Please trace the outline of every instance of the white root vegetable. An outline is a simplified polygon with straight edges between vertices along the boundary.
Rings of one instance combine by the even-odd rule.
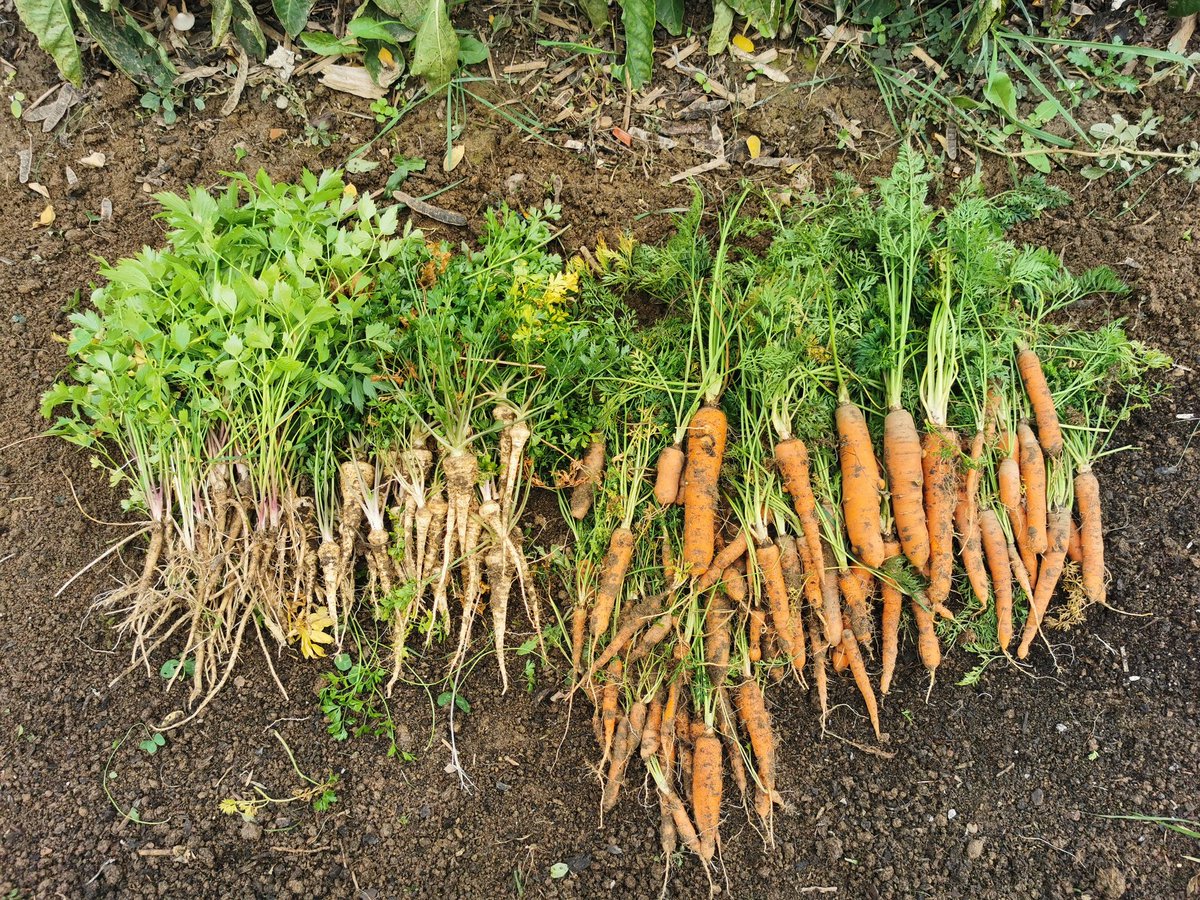
[[[485,558],[491,590],[490,599],[496,655],[501,677],[502,693],[507,693],[508,682],[504,655],[508,604],[513,575],[512,569],[508,565],[508,557],[502,547],[493,546]]]

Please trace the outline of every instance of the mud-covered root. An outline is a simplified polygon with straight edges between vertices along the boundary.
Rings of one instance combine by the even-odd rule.
[[[368,535],[368,550],[375,574],[379,581],[383,596],[391,594],[395,586],[393,561],[388,551],[389,539],[388,533],[382,529],[372,529]]]
[[[473,452],[464,450],[456,452],[451,452],[442,458],[442,465],[447,481],[447,496],[450,507],[450,514],[459,548],[465,546],[470,509],[475,499],[475,487],[478,476],[478,459]]]
[[[343,575],[341,568],[341,552],[339,544],[332,540],[324,540],[318,548],[317,555],[323,580],[323,597],[326,610],[333,622],[335,640],[340,647],[340,629],[339,590]]]
[[[348,460],[339,465],[339,484],[341,503],[339,514],[339,542],[343,564],[348,565],[354,554],[355,545],[364,515],[362,507],[365,486],[373,485],[375,477],[375,468],[373,464],[363,461]]]
[[[491,591],[490,600],[493,623],[493,636],[503,693],[507,693],[508,683],[505,660],[505,645],[508,603],[513,579],[513,569],[509,566],[508,556],[503,547],[494,546],[488,552],[485,558]]]
[[[479,543],[483,525],[480,515],[473,515],[468,525],[467,542],[471,549],[464,551],[465,555],[466,576],[464,580],[462,602],[463,607],[458,641],[451,663],[451,670],[455,671],[465,658],[470,642],[471,630],[479,608],[481,591],[483,562],[480,557]]]

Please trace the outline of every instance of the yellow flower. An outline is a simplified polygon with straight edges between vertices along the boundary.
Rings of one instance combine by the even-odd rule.
[[[326,650],[320,645],[331,644],[334,639],[326,630],[335,623],[324,610],[302,612],[294,622],[288,638],[293,641],[299,640],[301,653],[306,659],[320,658],[326,656]]]

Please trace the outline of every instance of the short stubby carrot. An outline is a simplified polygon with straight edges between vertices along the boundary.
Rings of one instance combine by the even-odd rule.
[[[1032,642],[1039,630],[1061,575],[1065,560],[1070,528],[1070,508],[1060,507],[1050,511],[1049,547],[1042,560],[1021,641],[1017,651],[1018,658],[1023,659],[1027,657]]]
[[[1040,359],[1035,352],[1026,347],[1021,347],[1017,356],[1018,367],[1036,419],[1039,443],[1047,455],[1058,458],[1063,448],[1063,440],[1058,416],[1053,397],[1047,383],[1042,367]]]
[[[723,789],[721,741],[711,729],[707,729],[695,738],[692,760],[692,801],[696,828],[700,841],[701,858],[706,864],[714,858],[717,845],[721,802]]]
[[[1046,468],[1042,451],[1032,430],[1023,420],[1017,427],[1019,454],[1019,470],[1025,498],[1025,528],[1029,548],[1036,555],[1047,551],[1047,517]]]
[[[864,662],[852,632],[848,628],[844,634],[840,645],[845,647],[849,665],[856,684],[863,697],[874,732],[877,740],[882,740],[877,703]]]
[[[922,456],[921,440],[911,413],[899,408],[890,411],[885,418],[883,443],[885,463],[897,535],[905,555],[916,569],[924,571],[929,559],[930,545],[924,504]]]
[[[940,644],[934,626],[934,620],[931,611],[923,604],[927,603],[924,598],[913,596],[911,606],[911,610],[918,634],[918,651],[923,664],[932,678],[941,662],[941,655]]]
[[[660,455],[657,462],[654,494],[657,502],[663,506],[671,506],[675,501],[680,487],[681,477],[685,461],[685,455],[682,448],[679,444],[674,444],[665,448]]]
[[[696,590],[705,590],[716,584],[722,577],[726,568],[730,566],[745,554],[748,544],[748,540],[744,530],[740,530],[734,538],[720,550],[715,553],[707,569],[696,582]]]
[[[868,604],[868,596],[865,590],[865,583],[849,568],[839,569],[837,578],[844,604],[845,613],[848,617],[853,634],[859,643],[868,644],[872,638],[872,625],[871,614]]]
[[[716,514],[718,499],[718,484],[727,436],[727,417],[718,407],[704,406],[697,411],[689,425],[685,468],[684,499],[684,537],[682,561],[690,577],[699,577],[705,573],[712,562],[715,550]]]
[[[569,506],[572,517],[578,520],[584,519],[592,506],[596,487],[604,468],[605,454],[605,446],[602,436],[597,435],[590,444],[581,465],[583,480],[573,488]]]
[[[1080,516],[1079,534],[1084,595],[1090,602],[1104,604],[1106,600],[1104,551],[1100,493],[1098,480],[1089,466],[1079,471],[1074,480],[1075,496]]]
[[[924,454],[923,458],[926,517],[929,529],[930,552],[928,601],[932,610],[946,618],[953,617],[945,604],[951,592],[953,569],[953,515],[957,500],[957,437],[946,428],[936,428],[926,433],[923,442]]]
[[[881,486],[880,471],[865,418],[861,410],[852,402],[844,401],[837,406],[835,416],[839,440],[839,456],[842,479],[845,526],[855,557],[873,569],[883,563],[883,542],[881,528]]]

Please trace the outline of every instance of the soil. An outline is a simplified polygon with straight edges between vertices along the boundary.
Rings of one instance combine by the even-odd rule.
[[[115,496],[81,451],[40,435],[39,396],[64,368],[65,308],[84,302],[100,256],[115,259],[162,240],[149,191],[220,183],[222,171],[266,169],[276,180],[340,162],[377,129],[365,102],[316,90],[306,105],[342,139],[327,148],[303,143],[305,123],[251,87],[234,115],[194,114],[166,130],[138,109],[138,92],[122,80],[96,78],[64,125],[50,135],[5,115],[0,134],[5,161],[33,150],[32,180],[46,185],[57,213],[52,227],[31,227],[46,205],[6,166],[0,248],[0,894],[11,897],[178,896],[657,896],[664,878],[652,797],[633,790],[601,827],[589,713],[515,688],[501,697],[489,658],[463,689],[473,708],[457,724],[470,790],[447,772],[445,716],[430,731],[431,700],[419,689],[404,690],[392,708],[414,760],[388,759],[380,741],[333,742],[315,706],[319,668],[286,654],[275,663],[290,699],[281,698],[257,652],[244,654],[234,684],[203,715],[150,756],[135,745],[182,701],[153,673],[123,673],[129,654],[92,602],[138,561],[137,553],[111,555],[59,591],[63,584],[132,530]],[[1020,238],[1060,251],[1072,268],[1112,264],[1133,288],[1130,296],[1076,314],[1125,316],[1132,335],[1174,356],[1169,392],[1135,416],[1120,438],[1139,447],[1101,464],[1114,610],[1092,611],[1085,626],[1053,637],[1057,667],[1042,647],[1031,674],[995,663],[974,688],[955,685],[975,658],[952,652],[927,703],[923,670],[907,649],[883,711],[889,757],[862,750],[869,733],[848,679],[833,679],[832,735],[821,737],[813,699],[776,690],[773,713],[782,744],[779,787],[793,810],[778,817],[770,849],[738,808],[725,808],[723,863],[714,890],[746,897],[796,896],[801,890],[857,897],[1181,897],[1196,890],[1200,845],[1154,824],[1104,817],[1137,814],[1200,820],[1200,526],[1192,503],[1200,475],[1194,438],[1200,405],[1200,201],[1194,189],[1159,168],[1125,187],[1055,174],[1077,201],[1021,228]],[[576,111],[542,144],[473,103],[465,133],[466,159],[451,175],[439,168],[446,125],[431,102],[403,122],[389,151],[427,157],[431,165],[404,185],[415,196],[450,186],[431,202],[466,214],[472,225],[460,233],[421,219],[425,229],[467,240],[487,207],[501,201],[562,204],[564,253],[629,227],[646,240],[670,228],[665,211],[687,205],[690,189],[667,178],[710,157],[685,149],[625,148],[595,123],[600,114],[622,125],[624,97],[618,94],[588,120]],[[712,196],[731,191],[743,177],[777,189],[825,183],[838,171],[863,179],[886,170],[895,138],[871,81],[832,69],[829,82],[788,92],[737,117],[725,109],[714,118],[731,149],[756,133],[769,154],[801,161],[794,171],[747,166],[731,151],[731,167],[700,179]],[[338,803],[317,815],[305,803],[274,804],[252,824],[218,811],[222,798],[251,796],[250,781],[283,799],[304,787],[272,729],[284,738],[301,770],[318,778],[336,772]],[[1161,83],[1146,97],[1105,97],[1097,119],[1121,108],[1132,118],[1149,102],[1162,117],[1165,148],[1192,138],[1198,96]],[[57,81],[49,65],[17,35],[0,48],[18,67],[9,89],[35,98]],[[490,87],[493,98],[526,102],[545,122],[558,114],[555,85]],[[652,130],[669,123],[690,83],[665,76],[664,108],[632,112],[631,124]],[[670,896],[703,896],[710,887],[694,858],[671,866]],[[826,109],[861,120],[860,153],[839,148]],[[533,50],[501,46],[494,51],[498,68]],[[356,180],[363,190],[382,187],[387,165]],[[944,172],[948,186],[974,166],[962,156]],[[985,176],[999,188],[1010,176],[989,158]],[[75,162],[95,150],[108,155],[102,170]],[[112,200],[113,221],[96,221],[104,198]],[[548,874],[557,861],[571,869],[560,881]]]

